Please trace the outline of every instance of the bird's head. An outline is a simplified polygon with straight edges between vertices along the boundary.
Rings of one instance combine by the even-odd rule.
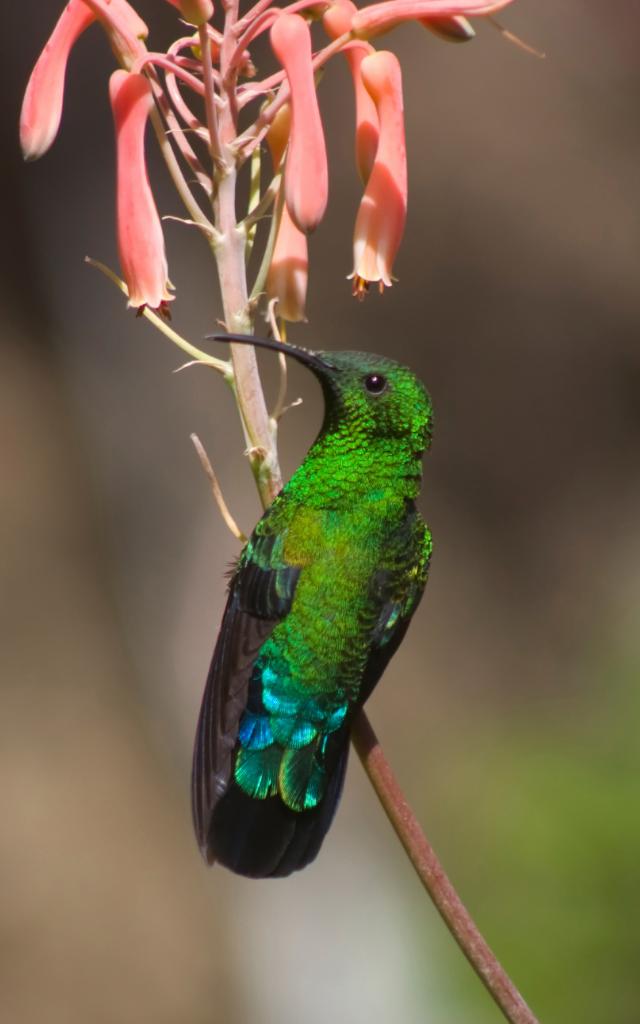
[[[249,344],[281,352],[306,366],[320,380],[326,405],[323,432],[351,433],[356,439],[395,438],[408,441],[414,454],[419,454],[430,446],[432,425],[432,407],[430,397],[421,382],[410,369],[388,358],[365,352],[349,351],[313,351],[269,339],[262,339],[241,335],[213,335],[215,339]]]

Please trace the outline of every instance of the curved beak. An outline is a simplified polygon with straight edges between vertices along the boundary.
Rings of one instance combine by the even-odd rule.
[[[225,341],[233,344],[237,343],[260,347],[278,352],[295,359],[313,371],[322,378],[326,378],[335,368],[316,352],[271,339],[260,338],[249,335],[216,333],[206,336],[206,340]]]

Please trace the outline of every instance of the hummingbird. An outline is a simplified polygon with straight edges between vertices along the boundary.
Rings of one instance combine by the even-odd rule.
[[[415,505],[422,479],[422,455],[431,442],[432,405],[424,386],[408,368],[388,358],[364,352],[308,350],[273,340],[241,335],[215,335],[215,339],[251,344],[281,352],[305,365],[321,383],[325,416],[319,434],[303,461],[254,528],[230,576],[227,602],[205,687],[195,739],[192,775],[192,810],[197,841],[207,863],[219,862],[240,875],[257,878],[286,876],[314,861],[333,819],[341,795],[348,758],[351,720],[371,693],[404,636],[425,588],[432,548],[431,534]]]

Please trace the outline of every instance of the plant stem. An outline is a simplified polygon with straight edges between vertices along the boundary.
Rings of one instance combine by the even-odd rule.
[[[187,183],[168,138],[158,109],[154,107],[151,113],[151,120],[164,159],[177,191],[192,219],[201,226],[211,229],[212,225],[202,212]]]
[[[253,313],[248,294],[245,257],[247,234],[245,227],[237,223],[236,204],[237,162],[230,144],[236,135],[235,112],[235,76],[227,64],[234,50],[233,28],[237,19],[238,0],[229,0],[226,10],[225,28],[220,60],[223,95],[217,122],[220,158],[214,168],[217,184],[214,196],[215,223],[220,235],[214,247],[218,270],[226,327],[230,333],[252,334]],[[278,461],[275,434],[268,413],[259,375],[255,350],[248,345],[231,345],[231,354],[234,371],[234,388],[242,422],[250,461],[263,506],[267,507],[281,488],[282,482]]]
[[[379,800],[423,885],[455,940],[478,976],[507,1019],[512,1024],[540,1024],[535,1017],[485,941],[444,870],[420,826],[404,795],[363,709],[355,717],[352,729],[352,742]]]
[[[220,160],[220,142],[218,132],[218,123],[215,102],[215,93],[211,52],[211,47],[206,24],[199,27],[199,36],[202,61],[205,106],[210,145],[210,150],[214,163]]]

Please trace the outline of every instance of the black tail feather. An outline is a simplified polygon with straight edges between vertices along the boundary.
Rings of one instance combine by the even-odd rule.
[[[208,849],[210,860],[219,862],[239,874],[256,878],[286,876],[304,867],[315,859],[333,819],[342,790],[349,751],[349,732],[342,730],[332,738],[335,743],[329,780],[326,793],[317,807],[308,811],[296,812],[287,807],[278,796],[261,800],[248,797],[233,780],[213,811],[208,836]]]

